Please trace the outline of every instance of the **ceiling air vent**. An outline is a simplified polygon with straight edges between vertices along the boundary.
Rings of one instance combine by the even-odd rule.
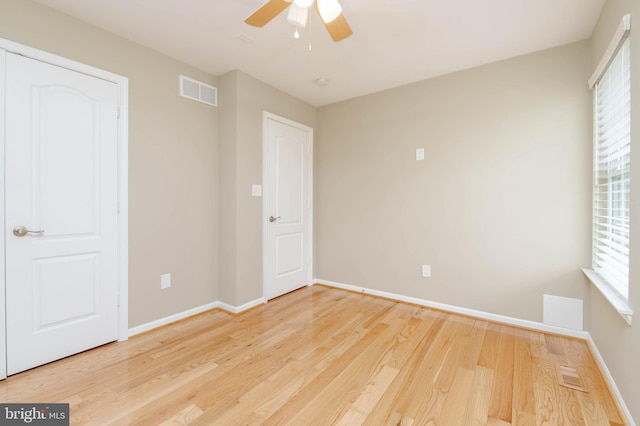
[[[180,95],[187,98],[213,106],[217,106],[217,88],[181,75],[180,76]]]

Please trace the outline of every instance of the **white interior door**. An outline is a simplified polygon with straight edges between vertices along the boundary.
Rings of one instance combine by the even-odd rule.
[[[311,284],[312,204],[312,148],[313,134],[311,128],[265,112],[265,182],[265,198],[264,202],[265,224],[265,295],[268,300],[307,285]]]
[[[6,318],[7,374],[13,374],[117,339],[118,335],[118,238],[117,194],[118,84],[14,54],[6,54],[5,163]]]

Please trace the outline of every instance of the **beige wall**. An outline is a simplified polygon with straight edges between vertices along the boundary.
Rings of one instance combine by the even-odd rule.
[[[580,268],[590,264],[591,134],[590,94],[586,85],[590,60],[589,43],[581,42],[319,108],[316,154],[316,278],[320,278],[528,320],[541,321],[543,293],[586,299],[588,290]],[[432,278],[421,278],[421,264],[431,264]],[[425,161],[415,161],[415,149],[425,148]]]
[[[183,74],[212,84],[216,84],[216,78],[172,59],[27,0],[2,0],[0,6],[0,37],[43,50],[122,75],[129,78],[129,324],[132,327],[217,300],[218,275],[218,150],[217,145],[218,109],[178,97],[178,75]],[[172,273],[172,288],[160,290],[161,273]]]
[[[637,254],[640,250],[640,174],[640,153],[636,146],[640,129],[640,83],[638,79],[640,67],[640,3],[636,0],[608,0],[597,25],[592,38],[592,62],[590,70],[595,70],[624,14],[632,13],[631,48],[632,89],[631,99],[632,169],[631,180],[631,230],[629,300],[631,307],[635,309],[634,324],[630,327],[593,286],[590,289],[590,331],[635,421],[640,423],[640,321],[638,317],[640,308],[640,258]]]
[[[232,122],[225,120],[221,122],[221,162],[231,164],[221,165],[221,181],[230,184],[231,188],[225,186],[220,204],[221,229],[220,252],[221,266],[220,297],[223,302],[239,306],[263,297],[263,270],[262,229],[265,217],[262,212],[262,198],[251,196],[251,184],[262,184],[262,149],[263,111],[267,111],[311,127],[316,128],[316,108],[268,85],[242,72],[234,71],[220,77],[221,97],[220,111],[222,117],[236,117]]]
[[[237,73],[231,72],[219,78],[219,109],[220,113],[219,152],[220,197],[219,204],[219,216],[220,220],[219,231],[220,238],[219,243],[219,300],[232,305],[236,306],[236,287],[235,289],[237,264],[236,247],[237,225],[236,214],[237,208],[236,204],[237,190],[237,139],[238,117]]]

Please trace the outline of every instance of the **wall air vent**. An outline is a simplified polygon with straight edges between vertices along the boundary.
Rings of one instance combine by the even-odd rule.
[[[181,75],[180,76],[180,96],[213,106],[217,106],[217,88]]]

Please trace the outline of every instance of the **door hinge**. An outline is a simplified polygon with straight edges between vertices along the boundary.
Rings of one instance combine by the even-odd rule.
[[[120,202],[118,199],[117,204],[117,212],[119,215],[120,211]]]
[[[120,119],[121,117],[121,108],[119,105],[117,108],[117,118]]]

